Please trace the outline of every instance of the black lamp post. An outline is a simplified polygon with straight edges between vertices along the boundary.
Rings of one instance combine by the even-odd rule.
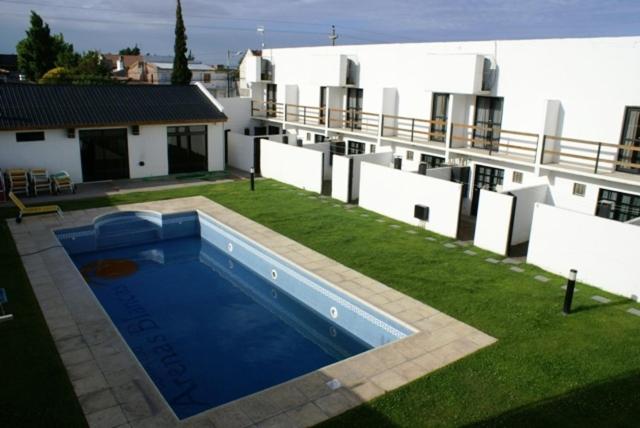
[[[577,274],[577,270],[571,268],[569,275],[566,287],[565,300],[564,299],[563,313],[566,315],[570,314],[573,296],[575,288],[576,278]]]
[[[252,167],[250,169],[250,187],[251,191],[254,191],[255,189],[255,169],[256,168]]]

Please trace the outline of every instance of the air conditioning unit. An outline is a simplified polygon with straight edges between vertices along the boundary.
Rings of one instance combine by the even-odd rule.
[[[415,205],[414,208],[414,217],[420,220],[427,221],[429,220],[429,208],[428,206],[420,205]]]

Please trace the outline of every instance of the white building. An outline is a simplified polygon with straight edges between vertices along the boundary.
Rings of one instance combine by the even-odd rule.
[[[431,167],[442,163],[471,166],[470,189],[485,187],[508,189],[512,186],[549,180],[556,205],[593,214],[601,201],[621,198],[623,193],[634,194],[632,205],[640,205],[635,198],[640,192],[640,157],[638,128],[640,121],[640,37],[614,38],[433,43],[266,49],[261,56],[246,55],[241,68],[242,76],[250,88],[254,106],[253,117],[297,133],[300,139],[331,138],[345,141],[348,151],[357,152],[389,149],[402,158],[402,169],[418,170],[419,163],[426,162]],[[619,202],[619,208],[613,216],[628,218]],[[474,200],[472,189],[467,199]]]
[[[462,184],[460,209],[449,208],[458,219],[458,237],[475,238],[476,245],[508,255],[511,247],[541,236],[560,235],[531,230],[537,204],[551,205],[555,210],[567,210],[582,215],[575,220],[586,234],[597,228],[589,224],[598,216],[632,224],[640,213],[640,37],[427,43],[269,49],[243,57],[240,79],[251,99],[251,120],[262,122],[261,134],[267,126],[282,128],[304,143],[331,141],[330,153],[350,155],[389,152],[401,169]],[[385,192],[383,185],[370,192],[372,179],[382,180],[384,171],[369,168],[352,182],[359,181],[361,205],[440,232],[438,225],[414,217],[414,205],[430,206],[432,214],[443,211],[439,205],[446,197],[411,193],[416,180],[406,180],[407,185]],[[560,267],[537,261],[542,266],[563,274],[583,260],[594,260],[593,254]],[[618,257],[620,251],[632,254],[631,248],[623,246],[610,252]],[[589,266],[581,267],[596,284],[603,278],[588,274]],[[633,296],[628,287],[614,291]],[[633,284],[636,295],[640,294],[640,284]],[[538,258],[540,245],[532,245]],[[611,274],[611,282],[624,280]],[[607,245],[620,246],[616,238]],[[452,168],[434,170],[446,164]],[[621,238],[630,233],[617,231]],[[481,198],[483,188],[489,196]]]
[[[227,119],[218,103],[202,85],[183,86],[157,85],[87,85],[67,86],[45,85],[0,85],[0,169],[19,168],[47,168],[51,174],[65,169],[76,182],[83,182],[157,176],[178,173],[224,170],[224,123]]]

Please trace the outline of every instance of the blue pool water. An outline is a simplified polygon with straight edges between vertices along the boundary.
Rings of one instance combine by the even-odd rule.
[[[270,254],[263,254],[253,245],[212,220],[193,213],[174,218],[149,217],[127,213],[103,220],[87,227],[61,231],[56,233],[89,286],[139,361],[177,416],[181,419],[283,382],[409,334],[406,328],[311,277]]]

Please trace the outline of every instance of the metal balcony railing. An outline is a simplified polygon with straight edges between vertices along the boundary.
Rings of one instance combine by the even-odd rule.
[[[326,108],[322,107],[307,106],[295,104],[285,104],[285,120],[288,122],[292,122],[308,125],[324,126],[325,121],[325,114]]]
[[[552,164],[572,166],[592,170],[594,174],[600,173],[603,164],[610,165],[606,172],[618,171],[634,173],[640,173],[640,147],[615,144],[580,139],[548,135],[544,135],[543,140],[541,165]]]
[[[453,123],[451,129],[451,148],[456,149],[466,149],[485,150],[490,156],[498,154],[517,157],[529,163],[535,163],[538,145],[539,134],[519,131],[507,130],[496,126],[490,127]]]
[[[329,111],[328,123],[330,128],[345,130],[361,133],[377,135],[379,128],[379,114],[366,112],[356,109],[337,109],[331,108]]]
[[[251,116],[254,117],[281,119],[284,117],[284,104],[275,102],[267,101],[259,101],[251,100]]]
[[[388,137],[403,140],[414,143],[432,143],[444,145],[446,136],[446,130],[447,122],[440,120],[432,120],[382,114],[382,137]]]

